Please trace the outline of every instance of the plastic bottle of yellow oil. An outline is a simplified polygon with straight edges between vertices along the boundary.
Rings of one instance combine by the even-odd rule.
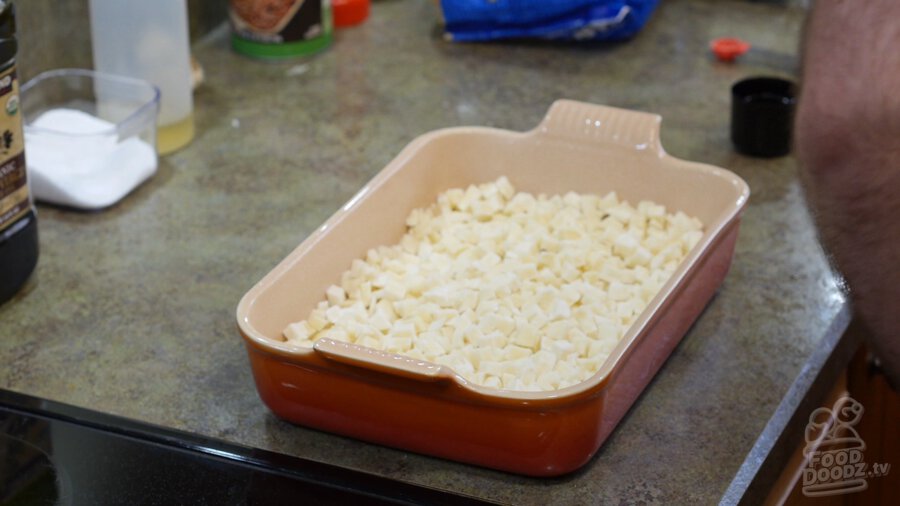
[[[159,87],[161,94],[160,111],[157,123],[157,151],[161,154],[168,154],[188,144],[194,136],[194,127],[188,20],[186,0],[90,0],[91,30],[94,66],[97,71],[142,79]]]

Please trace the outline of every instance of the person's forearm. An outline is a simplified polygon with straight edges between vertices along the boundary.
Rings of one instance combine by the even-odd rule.
[[[817,0],[806,29],[802,83],[796,122],[796,151],[808,200],[815,214],[823,242],[849,285],[857,313],[872,333],[872,342],[895,385],[900,385],[900,50],[900,3],[896,0]]]

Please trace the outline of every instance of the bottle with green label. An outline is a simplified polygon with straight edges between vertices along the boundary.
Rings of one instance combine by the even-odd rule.
[[[15,59],[17,47],[14,5],[10,1],[0,0],[0,304],[14,296],[33,271],[38,257],[38,242],[36,217],[26,176],[22,114],[19,107],[19,89],[16,74]]]

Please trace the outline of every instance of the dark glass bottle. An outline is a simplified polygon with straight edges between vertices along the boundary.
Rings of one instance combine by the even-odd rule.
[[[38,245],[36,217],[27,182],[24,152],[24,138],[22,126],[22,114],[19,107],[18,84],[16,77],[15,60],[17,48],[14,6],[10,1],[0,0],[0,304],[13,296],[29,277],[36,264],[38,256]]]

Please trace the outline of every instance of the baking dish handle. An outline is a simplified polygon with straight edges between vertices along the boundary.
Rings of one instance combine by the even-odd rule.
[[[581,141],[588,140],[615,144],[631,149],[650,152],[662,156],[664,152],[659,140],[660,125],[662,120],[660,115],[564,99],[554,102],[539,125],[534,129],[533,134]]]
[[[449,377],[443,366],[387,352],[327,338],[320,338],[314,344],[313,349],[326,358],[341,363],[379,372],[421,381],[435,381]]]

